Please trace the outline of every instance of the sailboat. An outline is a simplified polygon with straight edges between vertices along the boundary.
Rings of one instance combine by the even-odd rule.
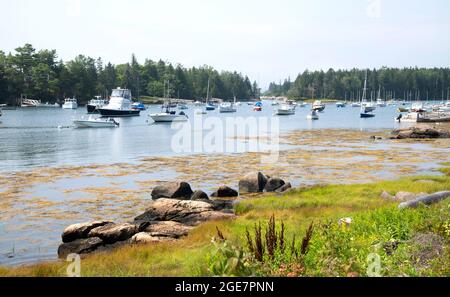
[[[363,92],[363,94],[361,104],[361,109],[360,114],[361,118],[368,118],[375,117],[375,114],[372,113],[376,108],[374,104],[372,102],[368,102],[366,98],[367,92],[367,70],[366,73]]]
[[[208,111],[213,111],[217,108],[214,105],[209,102],[210,92],[210,79],[208,79],[207,95],[206,100],[206,105],[205,109]]]
[[[178,114],[174,111],[171,110],[170,97],[170,81],[168,81],[168,90],[167,94],[168,102],[162,106],[166,110],[160,113],[152,114],[148,115],[154,120],[154,122],[170,122],[187,121],[188,119],[187,115],[182,111]]]
[[[387,106],[386,102],[382,99],[381,98],[381,86],[379,86],[379,88],[376,104],[379,107],[385,107]]]

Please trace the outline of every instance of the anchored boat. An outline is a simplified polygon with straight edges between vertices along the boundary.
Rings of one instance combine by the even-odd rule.
[[[110,118],[106,119],[98,118],[94,119],[90,118],[91,119],[83,120],[85,119],[78,120],[74,120],[73,122],[77,128],[106,128],[119,127],[119,123],[114,120],[114,119]]]
[[[283,104],[277,110],[275,114],[278,115],[294,115],[295,113],[295,107],[291,105]]]
[[[140,110],[134,109],[132,108],[131,95],[131,91],[128,89],[124,89],[118,88],[113,90],[111,96],[109,104],[99,109],[99,111],[102,117],[131,117],[140,115]]]

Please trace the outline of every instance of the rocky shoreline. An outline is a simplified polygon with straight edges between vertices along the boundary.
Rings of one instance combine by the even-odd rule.
[[[258,171],[247,175],[239,180],[239,192],[227,186],[220,186],[210,197],[202,190],[193,191],[187,182],[171,182],[155,187],[151,194],[153,200],[145,212],[137,216],[132,222],[117,223],[107,220],[89,222],[70,225],[62,232],[62,243],[58,249],[58,257],[64,258],[73,253],[81,255],[99,251],[103,251],[125,245],[140,244],[145,244],[176,240],[187,235],[191,229],[205,221],[228,220],[236,218],[233,208],[239,200],[239,195],[251,193],[261,193],[265,192],[280,193],[286,192],[292,188],[291,184],[277,177],[270,177]]]
[[[450,131],[446,129],[435,127],[437,126],[421,125],[415,126],[403,129],[399,129],[392,131],[393,137],[390,139],[429,139],[446,138],[450,138]]]

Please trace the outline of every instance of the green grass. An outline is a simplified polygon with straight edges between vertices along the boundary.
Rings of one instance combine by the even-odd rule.
[[[402,191],[431,193],[450,189],[450,176],[421,176],[368,184],[319,186],[297,190],[284,195],[266,195],[245,200],[236,206],[237,219],[232,221],[208,222],[193,230],[188,237],[175,242],[141,246],[124,247],[108,253],[94,254],[83,259],[81,268],[82,276],[198,276],[223,274],[232,275],[296,275],[319,276],[366,276],[367,264],[367,256],[372,253],[377,253],[381,258],[381,275],[388,276],[406,275],[411,276],[450,276],[450,261],[448,257],[450,221],[449,213],[450,207],[448,199],[431,207],[399,211],[396,203],[384,200],[379,195],[385,190],[392,194]],[[263,264],[257,263],[248,256],[245,235],[246,230],[252,230],[256,223],[261,222],[264,226],[273,214],[276,218],[279,227],[281,221],[285,223],[287,243],[295,236],[300,243],[311,221],[316,226],[306,255],[300,260],[290,255],[279,253],[274,260],[267,259]],[[60,262],[13,268],[0,268],[0,276],[64,276],[68,263]],[[416,243],[413,239],[416,234],[435,234],[444,239],[443,252],[425,262],[419,257],[424,253],[420,244]],[[212,245],[211,240],[216,234],[216,226],[220,229],[227,239],[227,255],[224,260],[216,250],[222,248]],[[230,255],[236,253],[236,263],[244,263],[248,269],[233,271],[235,266],[228,267],[225,273],[218,273],[213,267],[228,263],[235,257]],[[349,228],[343,229],[338,226],[338,219],[348,216],[354,220]],[[389,255],[382,246],[393,242],[399,245]]]

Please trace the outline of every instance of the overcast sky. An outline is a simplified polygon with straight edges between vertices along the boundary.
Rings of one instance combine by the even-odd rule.
[[[9,52],[26,43],[32,43],[36,49],[56,49],[61,59],[68,60],[79,54],[102,58],[115,64],[129,61],[133,52],[141,63],[147,58],[155,60],[161,59],[189,67],[207,64],[221,70],[236,70],[250,76],[265,88],[270,81],[278,81],[290,75],[293,80],[298,73],[308,69],[350,68],[357,67],[450,66],[450,0],[274,0],[270,1],[260,0],[121,0],[0,0],[2,14],[0,18],[0,50]]]

